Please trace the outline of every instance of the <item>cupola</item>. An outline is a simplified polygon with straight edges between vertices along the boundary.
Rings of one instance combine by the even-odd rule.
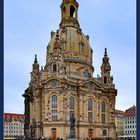
[[[75,1],[77,0],[63,0],[62,4],[61,5],[61,20],[60,27],[72,26],[78,28],[79,28],[78,15],[78,10],[79,4]]]

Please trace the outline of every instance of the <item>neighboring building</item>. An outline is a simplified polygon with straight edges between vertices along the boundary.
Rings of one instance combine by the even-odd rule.
[[[63,0],[61,7],[61,13],[62,17],[59,29],[55,32],[51,31],[51,39],[47,47],[46,60],[46,65],[39,70],[39,66],[36,54],[31,74],[31,79],[28,87],[23,95],[25,99],[25,127],[24,125],[26,139],[33,138],[33,139],[42,137],[56,139],[57,137],[62,138],[66,140],[70,133],[70,115],[74,114],[76,120],[75,122],[76,136],[83,140],[87,138],[101,138],[99,139],[111,138],[114,140],[116,136],[115,129],[115,119],[114,115],[115,111],[115,104],[117,92],[113,83],[113,78],[110,74],[111,70],[111,66],[109,62],[109,58],[107,54],[107,48],[105,51],[101,67],[101,76],[93,77],[94,69],[92,62],[92,56],[93,51],[90,45],[89,40],[89,36],[84,34],[81,29],[79,24],[78,17],[78,10],[79,4],[74,0]]]
[[[120,136],[124,136],[124,111],[119,110],[115,110],[115,118],[116,130],[116,134],[117,138],[122,137]]]
[[[125,137],[134,138],[136,139],[136,106],[132,106],[132,107],[126,110],[125,111],[125,116],[124,121],[125,119],[124,128],[124,133]]]
[[[24,118],[25,118],[23,114],[18,114],[8,113],[4,113],[4,139],[12,139],[12,138],[14,139],[18,137],[23,137],[24,135]]]

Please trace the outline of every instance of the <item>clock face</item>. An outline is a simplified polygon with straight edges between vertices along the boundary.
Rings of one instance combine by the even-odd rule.
[[[57,83],[54,79],[52,82],[51,80],[51,85],[53,88],[57,86]]]
[[[57,61],[58,59],[58,57],[56,56],[54,56],[54,60]]]

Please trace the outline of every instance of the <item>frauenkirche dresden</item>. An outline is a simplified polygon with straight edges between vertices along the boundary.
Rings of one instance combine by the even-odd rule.
[[[79,24],[78,17],[78,9],[79,5],[76,0],[63,0],[61,6],[61,21],[59,27],[59,29],[55,32],[52,31],[50,37],[50,42],[48,43],[46,55],[46,62],[45,66],[40,68],[36,54],[32,67],[31,76],[31,80],[29,81],[29,85],[23,94],[25,106],[25,122],[24,129],[25,139],[54,139],[61,139],[65,140],[69,139],[70,133],[70,119],[73,115],[75,119],[75,125],[74,123],[76,137],[72,139],[82,140],[93,139],[98,139],[102,140],[108,138],[114,140],[116,137],[115,129],[116,131],[114,116],[115,106],[115,102],[117,94],[117,91],[113,82],[113,76],[110,75],[111,67],[107,53],[107,49],[103,50],[104,55],[102,60],[101,70],[101,74],[96,77],[93,77],[94,69],[94,63],[92,62],[93,51],[90,45],[89,40],[89,36],[84,34],[81,29]]]

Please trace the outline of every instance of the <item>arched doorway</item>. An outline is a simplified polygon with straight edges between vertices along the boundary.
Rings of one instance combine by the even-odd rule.
[[[88,137],[91,138],[93,137],[93,129],[89,129],[88,132]]]
[[[51,137],[53,140],[56,139],[56,128],[52,128],[51,131]]]

